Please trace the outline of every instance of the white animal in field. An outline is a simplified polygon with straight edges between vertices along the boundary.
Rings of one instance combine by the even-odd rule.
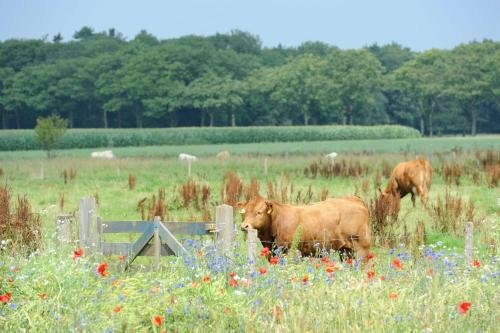
[[[197,157],[196,156],[183,153],[180,153],[178,159],[182,162],[190,162],[197,161]]]
[[[92,152],[91,155],[92,158],[112,159],[116,158],[111,150],[107,150],[105,151],[100,151]]]
[[[220,152],[216,155],[216,158],[222,161],[228,160],[230,158],[230,154],[229,151],[225,150]]]
[[[331,153],[325,155],[324,157],[329,160],[333,163],[335,160],[335,158],[339,155],[335,152],[331,152]]]

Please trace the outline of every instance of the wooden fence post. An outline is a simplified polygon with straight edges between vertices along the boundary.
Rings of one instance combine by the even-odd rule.
[[[72,242],[73,238],[72,229],[72,215],[59,215],[56,219],[56,235],[57,239],[60,244],[66,244]]]
[[[473,223],[471,222],[467,222],[465,228],[465,263],[466,265],[470,265],[472,261],[473,255]]]
[[[232,252],[231,246],[233,242],[234,232],[233,207],[225,204],[216,207],[216,217],[215,219],[217,231],[217,247],[220,253],[229,257]]]
[[[96,203],[94,197],[85,197],[80,200],[79,213],[80,228],[79,229],[79,237],[80,246],[86,248],[91,254],[101,247],[100,241],[101,239],[101,228],[98,224],[96,216]]]
[[[161,222],[161,218],[159,216],[155,216],[154,219],[155,224],[154,231],[153,241],[154,257],[154,263],[156,268],[159,268],[160,264],[161,248],[161,243],[159,229],[159,223]]]
[[[257,234],[257,230],[253,229],[251,229],[247,231],[247,238],[248,256],[248,260],[250,264],[250,265],[254,266],[256,264],[257,258],[257,245],[258,239]]]

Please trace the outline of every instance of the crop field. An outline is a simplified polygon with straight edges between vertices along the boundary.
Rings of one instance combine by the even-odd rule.
[[[110,160],[91,159],[89,149],[57,151],[57,158],[47,160],[43,151],[0,152],[0,224],[2,235],[0,252],[0,332],[56,332],[60,331],[93,332],[263,332],[496,332],[500,318],[499,270],[498,257],[500,198],[500,136],[486,136],[475,138],[453,138],[284,143],[117,148],[113,150],[117,158]],[[123,258],[118,256],[89,255],[76,244],[58,245],[55,235],[55,218],[62,213],[78,215],[79,200],[86,196],[95,196],[97,203],[97,215],[106,220],[149,220],[160,212],[164,221],[213,221],[217,204],[244,201],[258,191],[262,196],[293,204],[305,204],[331,197],[360,195],[373,213],[378,188],[384,189],[389,175],[396,163],[418,156],[428,157],[433,167],[433,178],[427,208],[418,199],[415,209],[409,197],[402,198],[399,212],[380,221],[372,220],[383,233],[377,233],[368,263],[339,260],[338,254],[318,251],[318,256],[302,258],[273,249],[274,261],[260,255],[255,265],[249,263],[243,234],[239,229],[231,256],[222,257],[216,252],[211,237],[185,237],[180,240],[194,256],[190,258],[162,257],[159,269],[154,267],[150,258],[138,257],[128,271],[122,272]],[[464,227],[467,222],[474,222],[474,253],[472,262],[466,262],[464,256]],[[192,164],[189,178],[187,165],[178,161],[176,156],[180,151],[201,156]],[[15,240],[21,232],[42,246],[36,252]],[[31,217],[40,227],[23,225],[15,219],[21,215]],[[339,155],[332,166],[321,154],[337,151]],[[228,160],[216,159],[215,153],[226,149],[232,154]],[[123,240],[133,241],[138,235],[125,235]],[[235,211],[235,223],[239,226],[241,219]]]

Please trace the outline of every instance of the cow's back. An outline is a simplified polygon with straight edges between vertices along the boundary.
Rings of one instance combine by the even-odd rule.
[[[301,243],[299,247],[303,253],[314,253],[313,244],[325,244],[330,248],[339,249],[345,247],[351,247],[348,241],[349,237],[360,240],[363,239],[365,245],[370,246],[371,240],[368,209],[361,199],[357,197],[347,197],[345,198],[333,198],[320,202],[304,206],[298,206],[284,205],[281,210],[276,222],[278,227],[276,240],[278,244],[286,247],[290,245],[296,232],[300,227]]]

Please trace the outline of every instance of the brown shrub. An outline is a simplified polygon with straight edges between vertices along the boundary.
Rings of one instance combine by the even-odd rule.
[[[137,209],[141,214],[141,219],[144,220],[152,221],[155,216],[159,216],[163,222],[164,221],[169,218],[169,214],[165,202],[165,190],[161,187],[158,191],[158,195],[153,194],[150,198],[144,198],[138,201]]]
[[[71,181],[75,180],[77,173],[76,169],[70,168],[68,169],[64,169],[62,173],[61,174],[62,179],[63,177],[64,183],[65,184],[66,184],[70,181]]]
[[[128,184],[129,190],[131,190],[135,189],[137,179],[136,176],[130,173],[129,172],[128,179]]]
[[[485,167],[485,171],[488,184],[491,187],[498,187],[498,185],[500,178],[500,164],[493,164]]]
[[[255,196],[259,195],[260,187],[260,183],[254,178],[252,178],[249,185],[245,187],[243,191],[245,200],[248,201],[252,198],[257,197]]]
[[[65,197],[64,193],[61,193],[59,199],[59,204],[60,212],[63,212],[64,211]]]
[[[385,160],[383,160],[382,163],[382,174],[386,179],[390,178],[393,168],[389,162]]]
[[[320,193],[319,200],[319,201],[323,201],[327,199],[328,197],[329,190],[327,188],[323,188]]]
[[[443,164],[442,169],[442,173],[445,183],[449,185],[453,183],[455,183],[458,187],[460,184],[460,178],[463,172],[463,166],[456,163],[452,163],[454,164]]]
[[[41,222],[40,216],[32,211],[31,205],[26,197],[17,196],[17,205],[11,210],[11,196],[10,189],[6,185],[0,188],[0,239],[11,241],[4,246],[14,253],[30,253],[42,247]]]
[[[68,171],[69,179],[72,181],[76,178],[77,172],[75,169],[71,168]]]
[[[241,180],[236,173],[232,171],[228,171],[224,176],[223,183],[221,190],[221,197],[223,202],[234,207],[238,201],[240,201],[241,195],[242,197],[243,184]]]
[[[191,202],[197,203],[197,187],[198,187],[194,179],[189,179],[186,183],[182,184],[181,189],[181,193],[184,207],[188,207]]]
[[[67,184],[68,180],[68,173],[66,169],[64,169],[61,175],[62,176],[64,180],[64,184]]]
[[[211,190],[209,186],[205,184],[201,186],[201,205],[205,210],[206,208],[208,203],[211,195]]]
[[[341,160],[341,161],[334,163],[329,162],[325,163],[321,161],[312,163],[304,169],[304,176],[315,179],[319,173],[321,177],[329,179],[336,176],[345,177],[359,177],[367,174],[369,170],[368,166],[363,164],[359,161],[349,160],[347,163],[345,160]]]
[[[464,223],[469,221],[472,222],[477,223],[475,206],[471,199],[467,201],[458,196],[452,195],[448,188],[445,192],[444,196],[438,196],[434,204],[432,204],[430,212],[434,226],[438,231],[445,233],[453,233],[459,235],[463,235],[463,227]]]
[[[392,246],[396,243],[395,236],[396,228],[398,220],[398,216],[400,208],[400,197],[397,195],[393,195],[389,194],[384,196],[375,196],[370,202],[369,209],[373,234],[379,241],[380,245],[385,246]]]

